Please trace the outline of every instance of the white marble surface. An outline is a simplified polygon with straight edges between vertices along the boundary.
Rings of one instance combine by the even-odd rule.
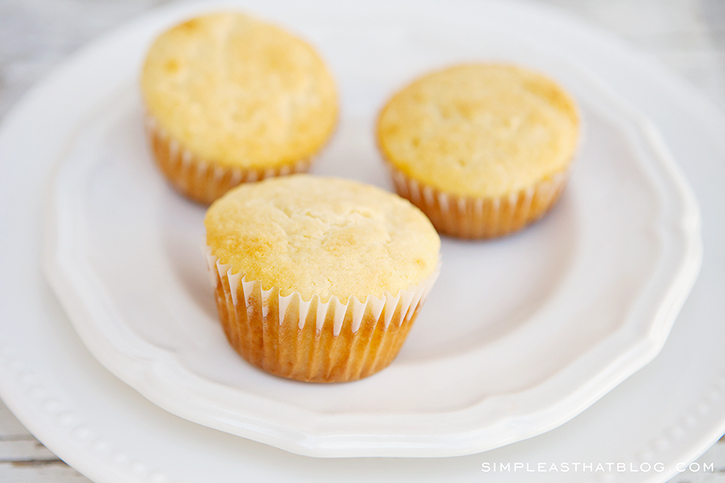
[[[717,105],[725,111],[725,0],[538,0],[580,17],[597,27],[611,31],[633,46],[652,55],[690,81]],[[23,93],[81,46],[118,25],[166,1],[162,0],[0,0],[0,120]],[[14,417],[0,401],[0,482],[71,482],[84,483],[90,481],[67,466],[39,443]],[[697,460],[701,471],[687,471],[672,479],[670,483],[725,483],[725,436]],[[713,471],[702,471],[703,464]]]

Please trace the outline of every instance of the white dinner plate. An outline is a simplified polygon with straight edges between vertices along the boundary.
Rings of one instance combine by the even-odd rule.
[[[385,169],[375,150],[374,119],[386,96],[420,73],[473,58],[523,64],[545,72],[569,88],[581,107],[585,133],[568,188],[556,209],[541,222],[517,235],[490,242],[443,241],[441,274],[400,356],[386,371],[355,384],[304,384],[267,375],[246,363],[229,346],[219,325],[202,253],[204,208],[173,193],[155,167],[142,130],[143,109],[138,90],[138,75],[148,42],[179,15],[170,15],[107,54],[108,62],[95,67],[115,73],[113,86],[88,86],[88,95],[105,90],[105,100],[86,107],[62,156],[50,203],[46,273],[83,342],[106,368],[158,405],[186,419],[298,453],[316,456],[446,456],[476,453],[539,434],[569,420],[649,361],[659,352],[698,271],[701,258],[700,219],[693,195],[653,126],[583,69],[508,29],[478,24],[443,29],[425,11],[384,19],[377,10],[338,5],[312,9],[309,4],[291,3],[273,19],[312,40],[335,73],[342,95],[340,124],[330,146],[315,163],[312,173],[351,177],[388,188]],[[321,12],[336,21],[322,22]]]
[[[660,356],[574,420],[543,435],[482,454],[442,459],[372,458],[318,459],[298,456],[180,419],[156,407],[103,369],[84,348],[47,286],[40,269],[43,218],[50,206],[48,192],[55,179],[53,167],[75,149],[73,143],[94,111],[112,105],[120,84],[126,82],[111,66],[128,64],[159,25],[184,14],[186,7],[171,7],[145,17],[85,49],[34,90],[7,117],[0,132],[0,217],[4,229],[0,233],[0,392],[5,402],[28,428],[63,459],[98,482],[152,481],[364,481],[387,480],[424,481],[477,481],[491,477],[497,481],[530,481],[532,474],[510,466],[494,475],[481,470],[505,464],[532,464],[538,481],[663,481],[672,476],[677,464],[695,457],[725,431],[725,355],[721,349],[725,334],[725,308],[720,300],[725,281],[722,265],[725,255],[725,196],[721,188],[725,179],[725,158],[721,135],[725,130],[724,117],[683,83],[646,58],[630,52],[604,34],[591,31],[573,19],[531,5],[508,2],[455,2],[442,11],[436,3],[418,2],[416,8],[446,25],[478,25],[512,32],[603,80],[626,102],[637,107],[657,124],[696,192],[703,211],[704,264],[701,273]],[[354,7],[391,21],[404,18],[408,4],[367,2]],[[539,464],[603,463],[610,471],[538,471]],[[287,3],[276,1],[250,5],[250,9],[269,18],[297,13]],[[305,5],[320,12],[334,12],[336,2],[314,2]],[[606,463],[626,463],[627,469],[623,471]],[[322,25],[332,21],[319,14]],[[546,230],[544,223],[532,229]]]

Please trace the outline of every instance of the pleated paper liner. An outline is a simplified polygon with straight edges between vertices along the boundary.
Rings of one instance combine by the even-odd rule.
[[[465,239],[483,239],[503,236],[519,230],[542,217],[558,200],[566,184],[568,177],[568,171],[559,172],[529,188],[507,196],[490,198],[476,198],[460,196],[443,192],[413,179],[386,163],[390,170],[396,192],[410,201],[427,215],[439,233]]]
[[[382,298],[370,296],[363,302],[352,296],[344,305],[335,297],[324,303],[316,295],[306,302],[297,291],[287,296],[280,296],[278,288],[263,290],[260,281],[248,281],[240,274],[233,274],[230,265],[222,264],[207,246],[205,251],[220,320],[230,344],[249,363],[277,376],[311,382],[341,382],[357,380],[371,375],[388,366],[397,355],[438,274],[438,268],[433,275],[416,286],[393,295],[387,292]]]
[[[279,176],[308,171],[311,164],[311,159],[300,160],[292,164],[287,164],[263,169],[220,166],[200,159],[184,148],[164,130],[152,116],[147,115],[145,119],[145,128],[156,163],[175,189],[183,195],[193,200],[206,205],[210,204],[231,189],[242,183],[258,181],[271,177]]]

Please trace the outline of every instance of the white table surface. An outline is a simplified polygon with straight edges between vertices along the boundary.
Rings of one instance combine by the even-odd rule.
[[[548,4],[575,14],[591,24],[604,28],[618,35],[634,47],[650,54],[695,85],[721,109],[725,110],[725,0],[539,0],[539,3]],[[8,112],[23,93],[84,44],[121,24],[166,1],[158,0],[0,0],[0,120]],[[0,482],[89,482],[84,477],[66,465],[34,438],[0,401]],[[671,483],[725,483],[725,436],[697,460],[699,471],[686,471],[672,479]]]

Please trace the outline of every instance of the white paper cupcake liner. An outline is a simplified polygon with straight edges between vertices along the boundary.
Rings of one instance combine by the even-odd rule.
[[[410,201],[425,213],[440,233],[460,238],[475,239],[498,237],[514,232],[539,219],[555,204],[566,184],[568,177],[568,170],[557,173],[529,188],[503,197],[485,198],[466,197],[443,192],[409,177],[386,162],[397,193]]]
[[[269,168],[246,168],[221,166],[197,157],[169,135],[150,114],[146,114],[144,125],[155,159],[159,167],[178,192],[200,203],[209,204],[231,189],[242,183],[260,181],[266,178],[308,171],[313,159],[304,159],[291,164],[286,164]]]
[[[324,303],[316,294],[306,301],[298,291],[285,296],[280,295],[278,288],[264,289],[259,281],[247,280],[241,273],[233,273],[230,265],[221,263],[208,246],[204,250],[209,270],[210,280],[215,290],[220,319],[230,343],[247,361],[273,374],[306,381],[327,382],[338,382],[358,379],[372,374],[387,366],[397,354],[412,324],[439,272],[437,267],[432,276],[415,286],[394,295],[388,292],[381,297],[370,295],[363,301],[352,295],[345,304],[334,296]]]

